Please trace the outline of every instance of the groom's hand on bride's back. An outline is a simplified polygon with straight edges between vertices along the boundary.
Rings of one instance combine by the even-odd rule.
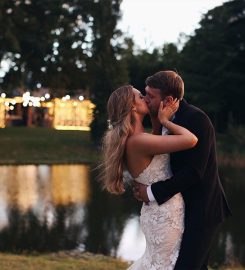
[[[146,203],[150,202],[149,201],[149,199],[147,193],[147,185],[141,184],[135,181],[133,183],[133,192],[134,196],[137,200],[142,201]]]

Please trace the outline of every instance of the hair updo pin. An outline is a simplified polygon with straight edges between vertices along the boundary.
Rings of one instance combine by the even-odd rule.
[[[107,121],[109,131],[110,130],[114,129],[113,128],[113,124],[109,118]]]

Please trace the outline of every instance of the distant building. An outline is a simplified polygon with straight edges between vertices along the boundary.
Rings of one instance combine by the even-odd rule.
[[[55,98],[50,100],[50,96],[46,93],[46,97],[38,97],[30,96],[30,92],[27,92],[21,97],[6,98],[6,96],[2,94],[0,98],[0,128],[11,126],[32,126],[47,127],[64,130],[84,130],[89,131],[93,115],[93,110],[95,106],[90,100],[83,99],[82,96],[77,99],[72,99],[68,96],[61,99],[59,98]]]

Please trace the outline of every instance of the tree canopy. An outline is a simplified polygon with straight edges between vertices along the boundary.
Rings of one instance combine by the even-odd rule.
[[[162,49],[154,49],[152,53],[143,50],[132,56],[128,56],[128,68],[131,83],[143,91],[145,86],[144,82],[146,77],[160,70],[174,70],[180,74],[184,80],[185,84],[185,96],[189,101],[205,110],[209,115],[218,130],[223,131],[231,124],[245,124],[245,111],[243,108],[243,101],[245,97],[245,30],[245,0],[232,0],[207,12],[200,21],[200,26],[195,31],[193,35],[187,38],[181,49],[178,49],[178,44],[163,44]]]
[[[120,38],[121,32],[116,28],[117,22],[121,15],[120,10],[120,6],[121,0],[105,0],[103,1],[95,1],[91,6],[91,17],[93,18],[92,31],[92,40],[93,44],[92,51],[92,56],[89,60],[88,64],[89,76],[89,85],[92,95],[92,101],[96,104],[96,108],[94,112],[94,120],[92,124],[92,138],[99,143],[99,141],[107,126],[106,105],[108,99],[111,92],[121,85],[128,82],[127,72],[125,62],[121,59],[120,54],[121,46],[116,44],[115,41]]]
[[[87,6],[77,3],[80,1],[75,1],[55,0],[51,1],[47,0],[2,0],[0,4],[0,22],[2,26],[0,30],[0,60],[5,60],[11,62],[9,70],[4,78],[2,85],[5,90],[10,89],[18,85],[23,85],[31,89],[35,88],[38,82],[46,87],[50,87],[56,90],[85,86],[86,76],[83,76],[86,72],[87,47],[89,47],[87,39],[88,35],[87,28]]]
[[[15,86],[23,86],[30,89],[35,89],[38,83],[51,89],[53,95],[60,96],[74,89],[89,89],[92,100],[96,106],[92,128],[92,135],[95,141],[99,141],[106,127],[106,103],[110,93],[120,85],[129,83],[144,92],[146,78],[159,70],[168,69],[177,71],[184,78],[187,99],[204,109],[208,113],[219,130],[224,130],[229,123],[244,124],[245,114],[243,107],[245,79],[244,75],[245,67],[245,0],[233,0],[206,12],[200,21],[200,25],[191,36],[187,37],[181,47],[174,43],[162,44],[162,48],[156,48],[151,52],[144,50],[135,51],[133,38],[125,37],[122,32],[117,29],[117,23],[121,16],[120,5],[123,0],[52,0],[1,0],[0,5],[0,22],[3,27],[0,28],[0,63],[4,60],[9,63],[9,69],[4,76],[0,72],[0,88],[11,91]]]
[[[186,85],[186,92],[193,102],[209,112],[218,127],[222,129],[226,127],[228,121],[233,121],[244,124],[245,112],[242,108],[245,97],[245,30],[245,0],[234,0],[226,3],[209,11],[205,14],[200,22],[200,27],[196,29],[195,33],[186,43],[181,53],[181,70],[185,79]]]

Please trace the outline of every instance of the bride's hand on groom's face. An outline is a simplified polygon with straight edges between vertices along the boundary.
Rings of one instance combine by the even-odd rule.
[[[137,200],[142,201],[146,203],[150,202],[149,201],[147,193],[147,185],[144,185],[139,183],[135,181],[134,180],[133,187],[133,192],[134,196]]]
[[[161,123],[167,120],[170,120],[176,112],[178,110],[179,104],[179,100],[175,99],[171,101],[170,101],[166,104],[165,105],[163,101],[161,101],[158,112],[158,118]]]

